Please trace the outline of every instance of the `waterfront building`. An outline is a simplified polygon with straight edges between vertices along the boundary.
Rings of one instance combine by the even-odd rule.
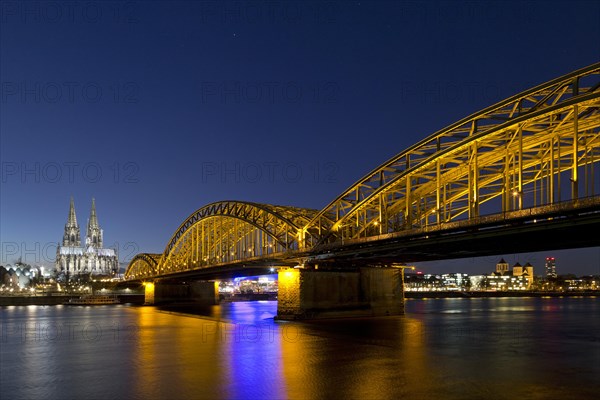
[[[473,276],[469,276],[471,290],[481,290],[484,286],[486,278],[486,276],[484,275],[471,275]]]
[[[546,277],[549,278],[555,278],[557,277],[556,268],[555,258],[553,257],[547,257],[545,261],[545,269]]]
[[[534,281],[534,272],[533,267],[529,262],[527,263],[526,263],[522,270],[522,272],[521,276],[523,276],[527,278],[528,282],[528,290],[529,288],[530,290],[533,285]]]
[[[508,266],[509,264],[502,258],[496,265],[496,270],[490,274],[484,279],[479,282],[479,288],[486,290],[499,290],[503,291],[508,290],[527,290],[531,289],[534,280],[533,267],[529,262],[524,266],[517,262],[510,271]]]
[[[30,285],[31,281],[42,276],[41,273],[40,268],[34,267],[19,261],[13,265],[0,266],[0,283],[2,287],[18,289],[22,289]]]
[[[509,272],[509,264],[502,258],[496,265],[496,274],[503,275]]]
[[[470,289],[470,282],[468,274],[460,273],[451,273],[447,274],[442,274],[441,278],[444,289],[449,290],[455,290],[462,291]]]
[[[513,267],[513,276],[521,276],[523,273],[523,266],[521,266],[521,264],[517,262]]]
[[[428,274],[424,274],[420,272],[415,273],[417,274],[409,273],[405,274],[404,287],[405,291],[438,291],[445,290],[443,286],[443,282],[441,276],[437,275]]]
[[[103,247],[103,231],[100,227],[96,213],[95,200],[93,199],[89,218],[86,231],[84,246],[81,245],[80,229],[77,221],[73,198],[71,199],[68,219],[64,229],[62,244],[58,244],[55,265],[56,272],[61,275],[74,277],[80,275],[107,275],[112,276],[118,272],[118,258],[115,249],[108,249]]]
[[[527,289],[530,289],[532,287],[534,278],[533,270],[533,266],[528,262],[522,267],[520,263],[516,263],[513,267],[512,276],[517,277],[524,277],[527,281]]]
[[[514,276],[511,274],[500,275],[492,274],[487,276],[485,280],[482,284],[483,285],[482,289],[494,291],[510,291],[527,290],[530,286],[529,282],[526,276]]]

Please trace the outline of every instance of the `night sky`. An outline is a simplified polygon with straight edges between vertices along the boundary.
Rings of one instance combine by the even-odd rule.
[[[69,198],[73,196],[82,233],[94,196],[106,246],[117,247],[124,263],[138,252],[161,252],[180,223],[197,208],[217,200],[240,200],[320,209],[372,169],[409,146],[453,122],[519,92],[600,60],[600,2],[366,2],[288,2],[148,1],[22,2],[0,1],[1,150],[0,237],[3,264],[22,256],[28,263],[52,265],[68,214]],[[503,256],[510,262],[531,262],[541,275],[545,255],[556,256],[558,273],[600,274],[600,248],[589,249]],[[491,271],[500,257],[417,264],[424,271],[482,273]]]

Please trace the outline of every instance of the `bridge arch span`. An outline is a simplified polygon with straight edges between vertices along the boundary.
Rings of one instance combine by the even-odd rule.
[[[300,230],[302,226],[309,222],[319,211],[300,208],[239,201],[221,201],[209,204],[195,211],[177,229],[169,241],[163,253],[160,263],[160,274],[167,274],[207,267],[241,262],[248,260],[263,258],[302,249]]]
[[[483,215],[502,213],[595,196],[600,192],[600,62],[520,93],[446,127],[400,153],[363,177],[317,214],[303,229],[308,247],[334,242],[363,238],[479,217]]]
[[[128,266],[125,273],[125,279],[128,280],[151,278],[158,274],[158,270],[159,262],[163,254],[147,253],[140,253],[133,257]]]

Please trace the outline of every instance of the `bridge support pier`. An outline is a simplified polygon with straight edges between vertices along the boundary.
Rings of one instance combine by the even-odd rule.
[[[350,317],[357,317],[399,315],[404,314],[404,296],[402,280],[402,270],[394,268],[383,268],[361,267],[350,271],[307,269],[283,269],[279,271],[278,278],[279,284],[277,318],[287,320]]]
[[[156,282],[147,282],[144,284],[145,288],[145,305],[163,304],[181,302],[188,302],[206,305],[211,305],[218,304],[218,282],[202,281],[197,281],[186,283],[154,281]]]

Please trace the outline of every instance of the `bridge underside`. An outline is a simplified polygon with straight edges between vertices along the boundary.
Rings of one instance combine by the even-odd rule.
[[[164,281],[199,280],[216,280],[233,279],[239,277],[243,277],[264,275],[276,272],[277,269],[283,267],[293,267],[299,264],[300,261],[288,260],[275,263],[271,261],[262,263],[258,262],[253,264],[249,263],[243,264],[237,264],[218,266],[193,270],[189,270],[165,275],[158,276],[153,279]]]

